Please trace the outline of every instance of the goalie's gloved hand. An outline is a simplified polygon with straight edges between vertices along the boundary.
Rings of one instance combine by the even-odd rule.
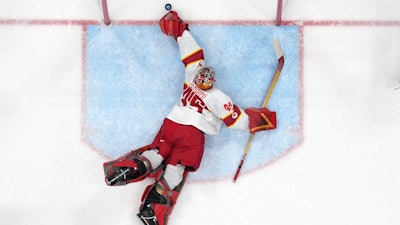
[[[159,22],[160,27],[162,32],[168,36],[172,36],[176,39],[181,36],[184,31],[184,30],[188,30],[188,24],[183,21],[182,20],[178,15],[176,11],[171,10],[162,17]]]
[[[274,129],[277,127],[276,124],[276,112],[272,112],[270,111],[266,108],[256,108],[250,107],[252,108],[246,108],[245,111],[246,113],[249,117],[249,123],[250,133],[254,133],[259,131],[266,130]]]

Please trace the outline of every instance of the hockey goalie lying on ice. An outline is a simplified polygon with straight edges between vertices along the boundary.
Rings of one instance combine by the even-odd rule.
[[[141,206],[137,215],[145,225],[166,225],[169,217],[176,202],[188,173],[196,171],[199,167],[203,156],[205,135],[213,135],[218,133],[223,122],[229,128],[249,130],[250,133],[276,128],[276,113],[270,111],[266,108],[248,108],[244,111],[232,102],[229,96],[214,86],[215,81],[215,72],[213,68],[205,65],[203,51],[194,39],[189,31],[188,24],[181,20],[175,11],[170,11],[160,19],[159,23],[162,33],[174,37],[178,44],[183,64],[185,68],[185,81],[181,98],[164,120],[158,133],[150,145],[132,151],[115,160],[104,163],[105,180],[107,185],[114,186],[122,185],[143,180],[147,177],[153,177],[155,180],[154,184],[148,186],[143,193]]]

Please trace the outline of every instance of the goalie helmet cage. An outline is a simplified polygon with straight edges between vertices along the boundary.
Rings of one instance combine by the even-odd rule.
[[[104,24],[109,25],[111,24],[111,21],[109,15],[107,3],[107,0],[101,0],[102,2],[102,7],[103,15],[104,19],[103,20]],[[278,26],[280,26],[282,21],[282,4],[283,0],[278,0],[277,3],[277,8],[275,24]]]

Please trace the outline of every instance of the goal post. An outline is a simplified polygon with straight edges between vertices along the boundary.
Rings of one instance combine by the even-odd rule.
[[[277,26],[280,26],[282,21],[282,4],[283,0],[278,0],[277,5],[276,21],[277,22],[275,22]]]
[[[107,2],[107,0],[101,0],[102,2],[102,7],[103,15],[104,19],[103,20],[106,25],[109,25],[111,22],[109,16]]]

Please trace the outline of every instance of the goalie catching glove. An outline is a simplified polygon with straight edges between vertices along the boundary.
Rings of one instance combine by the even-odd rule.
[[[176,39],[181,36],[184,31],[184,30],[188,29],[188,24],[182,21],[182,19],[178,16],[177,12],[171,10],[160,19],[159,24],[162,32],[168,36],[172,36]]]
[[[250,107],[252,108],[246,108],[245,111],[246,113],[249,117],[249,123],[250,133],[254,133],[259,131],[266,130],[274,129],[277,127],[276,124],[276,112],[272,112],[270,111],[266,108],[254,108]]]

